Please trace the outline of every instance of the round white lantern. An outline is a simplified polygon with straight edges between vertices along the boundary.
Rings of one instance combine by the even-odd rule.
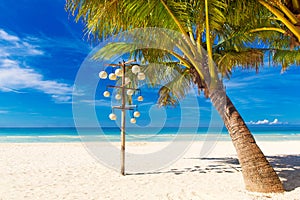
[[[132,69],[132,73],[136,74],[140,72],[140,67],[137,65],[133,65],[131,71]]]
[[[122,69],[117,69],[116,68],[115,73],[118,77],[120,77],[124,74],[123,73]]]
[[[134,91],[132,89],[128,89],[127,91],[127,95],[131,96],[132,94],[133,96]]]
[[[140,73],[139,72],[137,76],[138,80],[145,80],[145,74],[141,72]]]
[[[107,73],[105,71],[101,71],[100,73],[99,71],[99,77],[102,79],[106,79],[107,77]]]
[[[104,97],[110,97],[110,92],[109,91],[105,91],[103,94]]]
[[[136,123],[136,119],[135,118],[131,118],[130,121],[133,125],[134,124]]]
[[[139,111],[135,111],[133,114],[135,118],[141,117],[140,116],[140,112]]]
[[[117,78],[116,74],[112,73],[109,74],[109,79],[112,80],[116,80]]]
[[[112,112],[109,116],[110,120],[116,120],[117,118],[117,116],[113,113]]]
[[[116,94],[115,97],[116,100],[120,100],[121,99],[121,95],[120,94]]]
[[[139,101],[143,101],[144,100],[143,96],[138,96],[137,100]]]

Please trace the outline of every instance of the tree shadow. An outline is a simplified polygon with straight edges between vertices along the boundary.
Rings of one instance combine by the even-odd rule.
[[[210,172],[217,173],[230,173],[241,172],[240,167],[238,162],[237,159],[233,158],[184,158],[187,159],[210,160],[212,160],[212,163],[207,165],[202,165],[204,166],[197,165],[180,169],[174,168],[171,169],[166,171],[143,172],[135,173],[126,173],[126,175],[143,175],[164,174],[171,173],[175,175],[179,175],[187,173],[206,173]],[[219,162],[217,161],[223,161],[221,162],[217,163]]]
[[[275,170],[279,176],[282,180],[284,187],[286,191],[291,191],[299,187],[300,187],[300,155],[281,155],[277,156],[267,156],[267,158],[272,166],[273,166]]]
[[[267,158],[270,163],[277,173],[278,175],[281,179],[283,184],[286,191],[291,191],[299,187],[300,187],[300,155],[279,155],[277,156],[267,156]],[[213,160],[222,163],[230,165],[231,167],[235,167],[240,170],[238,159],[234,158],[198,158],[200,159],[209,160]]]
[[[210,172],[217,173],[232,173],[241,172],[241,168],[239,162],[237,158],[227,157],[208,157],[206,158],[184,158],[187,159],[208,160],[213,162],[211,164],[203,166],[197,165],[190,167],[179,169],[174,168],[166,171],[145,172],[135,173],[129,173],[125,175],[139,175],[158,174],[162,174],[171,173],[175,175],[180,175],[186,173],[206,173]],[[286,191],[291,191],[299,187],[300,187],[300,155],[280,155],[278,156],[267,156],[267,158],[279,176],[282,180],[284,187]]]

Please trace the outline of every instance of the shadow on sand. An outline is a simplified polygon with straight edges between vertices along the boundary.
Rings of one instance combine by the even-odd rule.
[[[174,168],[167,171],[163,171],[134,173],[129,173],[125,175],[136,175],[161,174],[172,173],[176,175],[187,173],[206,173],[210,172],[221,173],[231,173],[240,172],[241,170],[238,159],[230,157],[216,158],[211,158],[184,158],[188,159],[207,160],[212,161],[212,164],[201,166],[199,165],[187,168],[178,169]],[[279,156],[266,156],[272,166],[276,169],[275,170],[279,176],[281,178],[286,191],[290,191],[300,187],[300,155],[283,155]]]
[[[270,163],[275,169],[275,170],[279,176],[279,177],[283,179],[282,181],[285,189],[286,191],[290,191],[300,187],[300,155],[282,155],[280,156],[269,156],[267,157]]]
[[[197,165],[185,168],[180,169],[174,168],[167,171],[144,172],[136,173],[128,173],[125,175],[137,175],[162,174],[171,173],[176,175],[180,175],[186,173],[206,173],[210,172],[221,173],[232,173],[241,171],[239,164],[237,159],[227,157],[229,158],[184,158],[187,159],[210,160],[214,161],[211,164],[203,166]],[[227,164],[231,163],[230,164],[230,165]]]

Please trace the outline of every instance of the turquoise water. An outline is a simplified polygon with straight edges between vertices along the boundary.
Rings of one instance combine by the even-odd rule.
[[[75,128],[0,128],[0,143],[7,143],[11,142],[18,143],[51,142],[70,142],[93,141],[120,141],[120,128],[105,128],[101,129],[93,128],[82,128],[78,130]],[[217,140],[226,141],[230,139],[227,133],[226,129],[191,128],[186,128],[166,127],[162,129],[158,128],[144,128],[126,129],[127,132],[126,141],[169,141],[174,140],[174,138],[185,140]],[[269,127],[250,127],[253,134],[258,141],[275,141],[300,140],[300,127]]]

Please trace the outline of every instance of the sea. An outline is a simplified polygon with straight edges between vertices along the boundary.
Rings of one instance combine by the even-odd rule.
[[[61,143],[84,142],[94,142],[100,141],[120,142],[120,128],[116,127],[94,128],[79,127],[81,128],[69,127],[21,127],[15,128],[0,128],[0,143]],[[227,131],[224,127],[219,128],[203,127],[165,127],[161,128],[155,127],[141,127],[139,128],[130,128],[126,129],[126,141],[139,142],[137,141],[152,142],[182,140],[187,140],[204,141],[208,140],[225,141],[230,141],[230,138]],[[252,133],[257,141],[281,141],[300,140],[300,126],[255,126],[253,127],[249,127]]]

